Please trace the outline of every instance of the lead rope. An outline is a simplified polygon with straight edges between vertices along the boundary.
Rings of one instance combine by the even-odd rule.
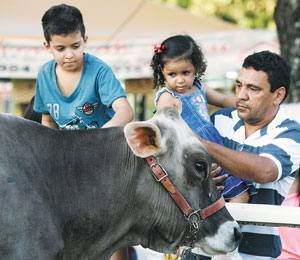
[[[176,254],[165,254],[164,256],[164,260],[179,260],[180,255],[181,257],[180,253],[180,249],[181,248],[177,247],[176,252]]]
[[[179,255],[175,254],[177,255],[171,254],[165,254],[164,259],[165,260],[175,260],[179,259]]]
[[[164,256],[164,260],[179,260],[181,256],[182,257],[185,257],[190,256],[191,250],[191,248],[187,248],[183,250],[181,254],[180,255],[180,251],[178,247],[176,254],[165,254]],[[183,258],[186,259],[188,258]]]

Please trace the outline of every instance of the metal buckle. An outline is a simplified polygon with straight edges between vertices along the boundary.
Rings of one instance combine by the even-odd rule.
[[[199,223],[201,220],[200,213],[199,215],[200,209],[197,210],[193,211],[192,213],[187,216],[187,219],[191,226],[192,225],[195,229],[199,229]]]
[[[150,165],[152,172],[152,173],[156,181],[161,182],[161,180],[162,180],[168,176],[168,174],[164,168],[158,163],[154,163]],[[155,173],[154,173],[152,168],[158,167],[156,166],[159,166],[162,171],[164,174],[165,175],[163,175],[159,178],[158,179]]]

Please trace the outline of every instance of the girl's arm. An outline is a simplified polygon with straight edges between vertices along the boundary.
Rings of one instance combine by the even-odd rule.
[[[235,99],[235,95],[226,95],[215,90],[211,88],[206,85],[203,85],[204,89],[206,93],[207,100],[209,104],[220,107],[234,107],[236,106]]]
[[[168,92],[165,92],[160,95],[158,100],[157,101],[156,106],[157,110],[159,110],[165,107],[174,107],[181,113],[182,110],[181,103],[178,98],[177,98],[173,96]]]

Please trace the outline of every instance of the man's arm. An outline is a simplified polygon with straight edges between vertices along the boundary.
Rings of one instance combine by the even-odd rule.
[[[126,98],[122,97],[117,99],[113,102],[112,107],[115,112],[115,113],[111,120],[110,120],[101,127],[104,128],[105,128],[117,126],[123,126],[127,124],[128,122],[132,121],[133,117],[133,111],[131,107]]]
[[[271,182],[276,180],[278,176],[278,170],[276,164],[269,158],[246,152],[232,150],[221,145],[199,138],[201,142],[205,145],[209,153],[212,157],[220,166],[228,171],[234,175],[248,180],[252,180],[259,183],[264,183]]]
[[[52,118],[50,114],[42,114],[42,117],[41,124],[46,126],[50,128],[57,129],[58,127],[57,125]]]

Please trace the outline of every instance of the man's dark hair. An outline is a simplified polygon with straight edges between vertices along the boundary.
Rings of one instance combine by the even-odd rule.
[[[85,27],[83,21],[82,15],[79,9],[73,6],[68,5],[64,4],[63,4],[53,6],[46,11],[42,18],[42,23],[44,34],[45,40],[49,43],[51,40],[51,35],[65,35],[76,32],[80,31],[83,38],[85,35]]]
[[[282,86],[285,87],[286,91],[285,99],[288,94],[290,86],[290,76],[291,70],[289,64],[279,55],[275,53],[268,51],[262,51],[253,54],[246,57],[243,63],[242,67],[247,68],[253,68],[258,71],[263,71],[267,74],[268,78],[271,88],[271,93]]]

